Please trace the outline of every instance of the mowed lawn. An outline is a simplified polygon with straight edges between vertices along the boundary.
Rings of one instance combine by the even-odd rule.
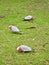
[[[0,65],[49,65],[49,0],[0,0]],[[35,52],[25,53],[20,53],[15,49],[20,45],[25,45],[30,46],[30,47],[35,49]],[[23,33],[22,35],[18,34],[14,34],[10,31],[8,27],[10,25],[14,25],[18,27]],[[28,15],[32,15],[34,18],[35,19],[30,22],[27,22],[23,21],[23,18]],[[32,29],[27,29],[28,27],[32,27],[33,26],[37,27]]]

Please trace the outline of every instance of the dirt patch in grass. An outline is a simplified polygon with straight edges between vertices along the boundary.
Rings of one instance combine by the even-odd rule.
[[[4,18],[6,16],[0,15],[0,18]]]

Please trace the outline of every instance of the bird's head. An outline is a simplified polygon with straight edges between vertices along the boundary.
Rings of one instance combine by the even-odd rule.
[[[10,25],[9,28],[10,30],[12,27],[12,25]]]
[[[18,47],[17,50],[21,52],[23,51],[21,47]]]

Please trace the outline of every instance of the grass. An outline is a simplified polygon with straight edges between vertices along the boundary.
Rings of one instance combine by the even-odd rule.
[[[0,0],[0,65],[49,65],[49,0],[41,0],[43,1],[39,0]],[[19,45],[23,45],[22,44],[30,46],[30,47],[35,49],[35,52],[25,53],[19,53],[16,49]],[[11,24],[16,26],[23,32],[25,33],[22,35],[17,34],[13,34],[8,28],[9,24],[10,26]],[[22,19],[26,16],[28,15],[32,15],[35,19],[31,22],[33,23],[29,22],[24,22]],[[25,29],[32,26],[36,26],[36,28],[34,29]]]

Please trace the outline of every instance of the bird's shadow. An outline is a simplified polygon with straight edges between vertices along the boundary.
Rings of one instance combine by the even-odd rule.
[[[21,33],[15,32],[11,32],[11,34],[15,34],[22,35]]]

